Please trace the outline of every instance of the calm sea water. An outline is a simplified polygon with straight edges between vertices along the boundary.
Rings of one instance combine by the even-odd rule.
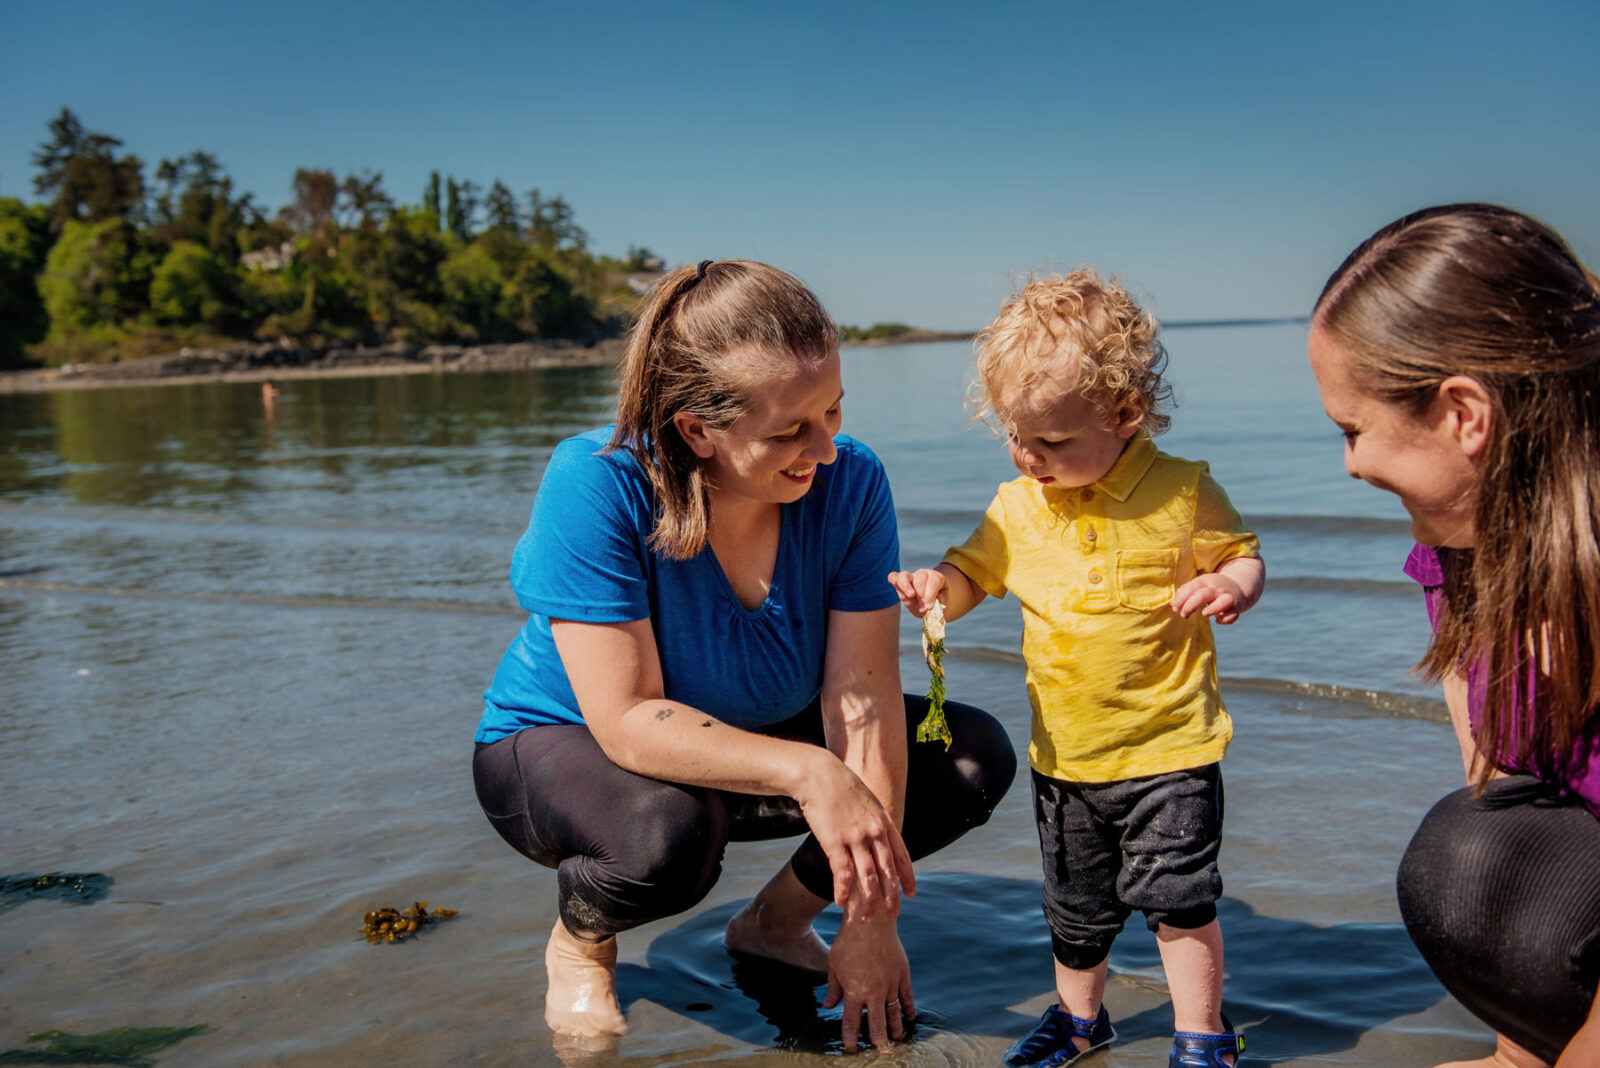
[[[254,385],[212,385],[0,396],[0,800],[0,874],[102,873],[111,886],[92,904],[0,895],[0,1055],[36,1032],[208,1026],[152,1055],[159,1064],[818,1064],[837,1053],[837,1016],[805,982],[732,963],[720,947],[721,925],[787,857],[787,843],[731,846],[724,879],[698,910],[623,937],[620,983],[632,1030],[614,1049],[581,1050],[554,1043],[542,1022],[542,945],[554,916],[554,875],[517,857],[495,837],[473,801],[468,764],[480,693],[520,621],[504,573],[551,447],[564,436],[608,420],[616,379],[609,369],[287,382],[270,420]],[[1226,762],[1227,1004],[1259,1063],[1421,1066],[1485,1051],[1485,1030],[1443,995],[1399,926],[1391,885],[1398,856],[1424,809],[1461,779],[1438,695],[1407,674],[1427,638],[1419,594],[1398,569],[1410,544],[1398,503],[1343,476],[1338,433],[1321,413],[1305,363],[1302,327],[1173,330],[1171,375],[1180,403],[1164,449],[1207,461],[1262,538],[1270,575],[1263,604],[1218,635],[1222,675],[1238,736]],[[1020,785],[985,828],[919,866],[921,891],[901,923],[923,1016],[910,1040],[876,1059],[895,1064],[990,1065],[1051,998],[1035,833]],[[926,565],[967,533],[1009,468],[1001,445],[962,416],[969,347],[944,344],[845,352],[846,429],[880,452],[894,484],[906,566]],[[1015,604],[993,601],[951,628],[950,693],[996,712],[1024,748],[1028,724]],[[1124,1039],[1096,1064],[1164,1064],[1172,1025],[1154,943],[1137,918],[1114,950],[1107,1001]],[[369,947],[356,933],[365,910],[420,900],[461,914],[402,945]],[[907,689],[925,684],[909,621],[902,651]]]

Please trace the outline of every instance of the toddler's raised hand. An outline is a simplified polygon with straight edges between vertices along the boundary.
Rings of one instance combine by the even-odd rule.
[[[939,599],[947,584],[945,576],[937,570],[924,568],[913,572],[891,572],[888,576],[888,581],[895,589],[901,602],[914,616],[921,618]]]
[[[1176,613],[1186,618],[1198,610],[1218,623],[1226,625],[1235,622],[1248,604],[1243,590],[1237,582],[1223,574],[1209,573],[1200,575],[1181,586],[1176,592],[1171,603]]]

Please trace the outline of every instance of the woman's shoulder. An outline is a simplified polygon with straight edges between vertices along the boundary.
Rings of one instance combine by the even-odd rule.
[[[833,440],[837,454],[834,462],[823,469],[827,474],[827,483],[847,486],[860,484],[863,479],[885,478],[883,464],[876,454],[863,442],[844,434],[837,434]]]
[[[627,448],[608,449],[612,438],[613,426],[600,427],[563,439],[552,450],[546,473],[547,480],[552,474],[562,477],[582,479],[631,478],[643,477],[643,471],[634,455]]]

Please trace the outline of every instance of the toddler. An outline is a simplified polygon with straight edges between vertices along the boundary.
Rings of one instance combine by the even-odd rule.
[[[947,620],[960,619],[987,595],[1014,594],[1023,609],[1026,680],[1032,711],[1031,778],[1044,863],[1044,911],[1050,928],[1059,1001],[1006,1055],[1007,1065],[1067,1064],[1115,1039],[1103,998],[1110,946],[1132,909],[1139,909],[1156,935],[1174,1006],[1176,1036],[1169,1066],[1233,1064],[1245,1045],[1221,1011],[1223,949],[1215,902],[1222,892],[1217,862],[1224,805],[1219,765],[1233,728],[1218,691],[1210,621],[1228,624],[1257,602],[1265,582],[1258,544],[1205,466],[1160,452],[1150,436],[1167,428],[1170,390],[1161,379],[1165,356],[1154,322],[1119,285],[1087,269],[1031,284],[1008,300],[981,338],[974,393],[979,416],[1003,431],[1020,477],[1000,486],[977,530],[935,568],[889,575],[904,605],[918,617],[942,599]]]

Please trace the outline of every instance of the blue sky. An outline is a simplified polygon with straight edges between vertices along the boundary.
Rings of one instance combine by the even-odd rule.
[[[63,105],[93,130],[116,135],[148,165],[201,148],[217,154],[237,184],[274,209],[287,201],[295,167],[379,171],[396,200],[418,202],[429,171],[565,195],[598,252],[645,245],[675,263],[740,255],[767,260],[806,279],[843,323],[897,320],[951,330],[980,327],[1017,280],[1031,271],[1091,263],[1124,278],[1165,319],[1300,315],[1344,254],[1383,222],[1427,203],[1483,198],[1525,209],[1559,228],[1592,267],[1600,260],[1600,4],[1570,2],[1098,3],[605,4],[288,2],[247,5],[151,0],[138,4],[28,0],[7,6],[0,75],[0,195],[33,199],[31,154]]]

